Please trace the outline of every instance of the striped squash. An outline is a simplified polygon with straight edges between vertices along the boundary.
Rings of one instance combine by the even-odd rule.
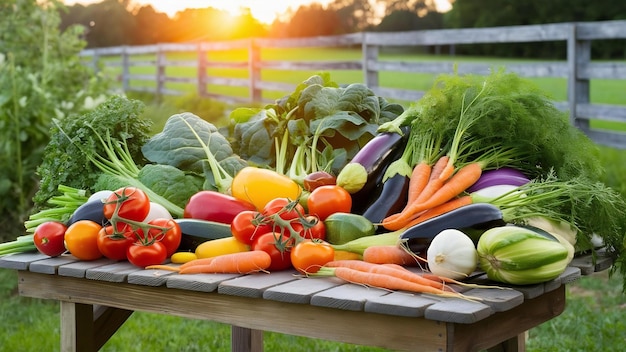
[[[508,225],[489,229],[484,232],[478,241],[477,248],[480,268],[485,271],[489,279],[500,282],[518,285],[536,284],[554,279],[564,271],[570,261],[568,248],[556,239],[528,228]]]

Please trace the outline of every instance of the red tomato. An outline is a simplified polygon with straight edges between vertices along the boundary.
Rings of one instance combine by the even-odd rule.
[[[53,257],[63,254],[66,250],[64,242],[65,231],[67,230],[66,224],[54,221],[48,221],[38,225],[34,232],[33,241],[36,247],[40,253]]]
[[[324,222],[319,219],[316,216],[308,215],[305,217],[305,221],[309,224],[304,225],[301,234],[303,238],[310,239],[325,240],[326,236],[326,228]]]
[[[267,252],[271,258],[271,264],[268,270],[284,270],[291,267],[290,250],[292,241],[288,238],[286,238],[278,233],[273,232],[269,232],[261,235],[252,243],[251,250],[261,250]]]
[[[231,223],[231,232],[235,238],[241,242],[249,245],[252,244],[253,240],[260,235],[272,231],[272,223],[263,222],[263,218],[260,212],[253,210],[246,210],[237,214]]]
[[[149,228],[148,235],[149,239],[154,239],[164,244],[167,250],[167,257],[169,257],[177,251],[182,240],[182,232],[178,223],[172,219],[162,218],[151,220],[148,224],[163,228],[164,230],[157,228]]]
[[[161,264],[167,259],[167,249],[163,243],[156,241],[149,244],[142,244],[137,242],[127,248],[127,258],[129,262],[136,266],[144,268],[150,265],[156,265]]]
[[[297,218],[305,214],[304,207],[296,201],[289,200],[288,198],[275,198],[267,203],[262,210],[262,214],[267,217],[277,214],[281,218],[285,220],[289,220]]]
[[[127,260],[127,250],[135,241],[135,235],[131,231],[124,233],[116,233],[112,225],[108,225],[100,229],[97,240],[97,245],[100,252],[107,258],[114,260]]]
[[[135,187],[125,187],[117,190],[107,198],[103,210],[106,218],[111,219],[117,209],[117,214],[120,218],[135,221],[142,221],[149,214],[150,208],[150,200],[144,191]],[[128,225],[122,221],[117,223],[117,230],[123,232]],[[118,203],[120,204],[118,209]]]
[[[332,246],[325,242],[324,242],[306,240],[299,243],[293,247],[290,253],[290,257],[292,265],[295,269],[304,274],[317,272],[321,267],[334,259],[334,250]]]
[[[307,200],[308,210],[309,214],[318,216],[319,219],[323,221],[330,215],[337,212],[343,212],[350,213],[352,206],[352,199],[350,193],[340,186],[334,185],[328,185],[324,186],[321,186],[312,191]]]

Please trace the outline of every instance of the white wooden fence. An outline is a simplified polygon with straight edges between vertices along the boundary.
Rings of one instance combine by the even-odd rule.
[[[626,39],[626,20],[614,21],[562,23],[537,25],[463,29],[448,29],[382,33],[376,32],[365,32],[336,36],[288,39],[268,39],[258,38],[221,42],[180,43],[102,48],[83,50],[82,55],[91,58],[94,67],[105,57],[115,56],[120,60],[102,60],[105,64],[121,66],[121,79],[123,91],[148,91],[158,95],[177,94],[182,92],[166,88],[166,82],[175,82],[196,84],[199,95],[229,102],[262,102],[263,91],[292,91],[296,86],[282,82],[265,81],[261,77],[261,70],[312,70],[316,71],[353,70],[362,71],[363,82],[379,96],[405,101],[416,101],[423,95],[423,91],[380,86],[379,73],[386,71],[433,74],[452,73],[455,67],[459,73],[487,74],[494,67],[491,63],[455,62],[451,59],[423,62],[382,60],[379,54],[384,47],[400,47],[451,46],[464,44],[517,43],[560,41],[566,42],[566,60],[507,64],[506,69],[525,77],[554,77],[567,79],[567,101],[554,102],[559,108],[570,112],[571,123],[578,127],[599,144],[626,149],[626,133],[594,129],[590,125],[590,119],[626,123],[626,101],[621,105],[592,104],[590,98],[590,80],[595,79],[626,80],[626,61],[591,61],[591,45],[594,40]],[[296,61],[281,60],[277,61],[261,60],[260,51],[265,48],[350,47],[360,46],[362,50],[362,59],[352,61],[326,60]],[[247,61],[238,62],[211,61],[211,53],[241,48],[248,51]],[[244,98],[209,92],[207,87],[213,85],[239,87],[247,87],[250,96]],[[247,78],[235,78],[210,76],[207,72],[209,68],[230,69],[244,69],[248,71]],[[196,73],[194,77],[179,77],[166,74],[166,67],[192,67]],[[197,52],[196,60],[168,60],[166,55],[178,52]],[[129,74],[132,66],[149,66],[155,68],[156,74],[145,75]],[[130,84],[141,80],[156,82],[156,87],[137,87]],[[147,54],[155,55],[156,59],[144,60]]]

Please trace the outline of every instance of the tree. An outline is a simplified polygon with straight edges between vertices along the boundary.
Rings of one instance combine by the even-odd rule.
[[[0,211],[3,215],[0,226],[3,230],[0,239],[23,233],[23,222],[31,209],[31,200],[37,188],[38,180],[36,169],[41,162],[44,148],[49,140],[49,129],[53,118],[62,119],[87,110],[93,107],[93,101],[100,99],[109,86],[108,81],[93,76],[93,72],[81,62],[78,54],[86,45],[81,39],[83,27],[71,26],[60,32],[59,10],[64,6],[57,0],[3,0],[0,4],[0,87],[0,162]]]
[[[312,3],[311,5],[299,7],[291,18],[285,29],[285,35],[289,37],[308,37],[315,36],[336,35],[342,33],[341,20],[336,12],[322,7],[319,3]]]
[[[334,11],[341,24],[341,32],[345,33],[349,33],[362,31],[372,25],[374,18],[374,14],[372,6],[369,0],[336,0],[329,4],[327,8],[328,11]]]
[[[151,5],[141,7],[134,13],[136,28],[133,37],[134,37],[133,44],[138,45],[153,44],[161,42],[168,42],[172,41],[169,29],[171,22],[167,15],[156,11]]]

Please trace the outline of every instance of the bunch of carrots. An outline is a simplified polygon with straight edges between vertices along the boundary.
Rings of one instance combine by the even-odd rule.
[[[336,260],[328,263],[315,273],[309,276],[322,277],[333,276],[344,280],[350,283],[364,285],[368,287],[372,287],[390,290],[397,290],[410,292],[436,295],[440,297],[455,298],[459,298],[473,300],[480,300],[477,298],[465,295],[453,289],[449,284],[456,284],[464,286],[479,287],[479,285],[468,284],[447,278],[425,273],[418,274],[409,270],[403,266],[394,264],[379,264],[371,263],[360,260]]]

